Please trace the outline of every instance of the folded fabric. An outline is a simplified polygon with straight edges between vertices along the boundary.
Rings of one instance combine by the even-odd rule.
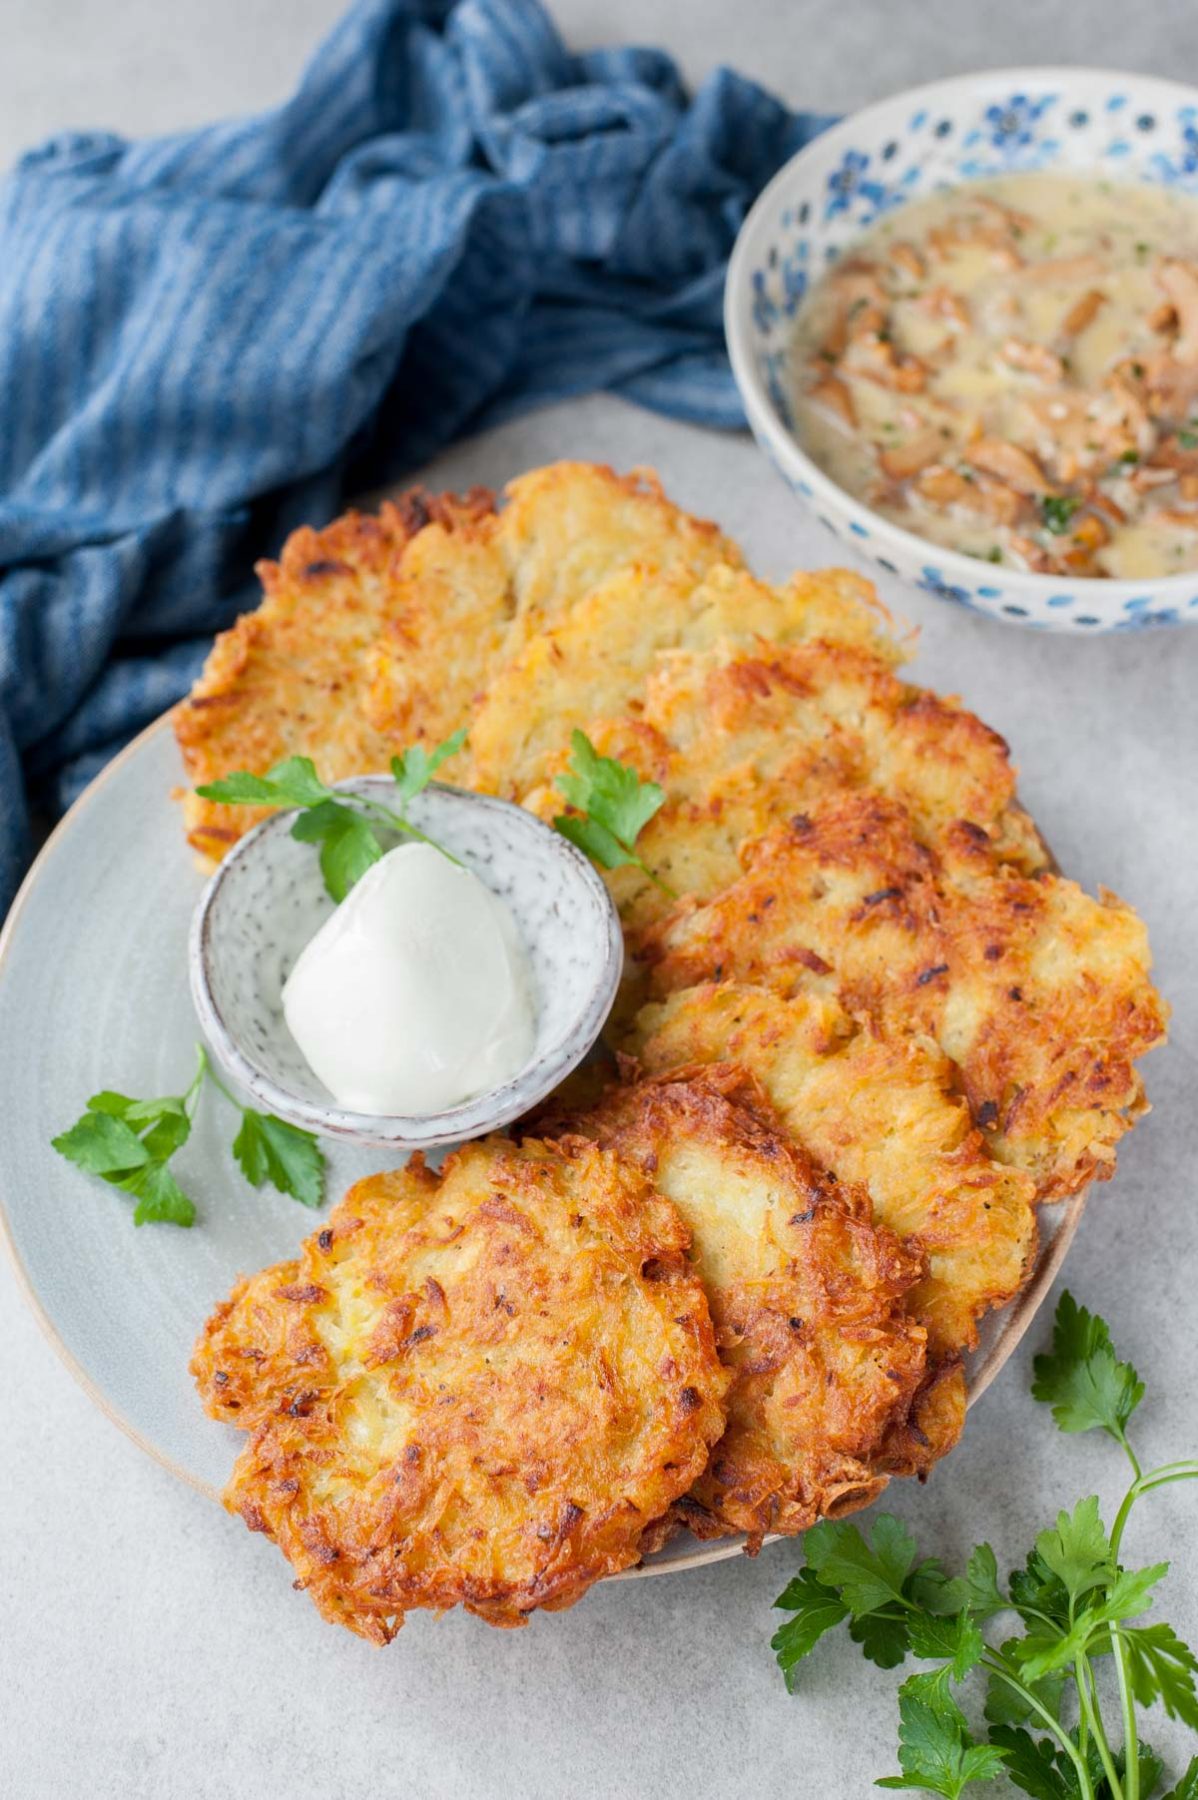
[[[252,564],[297,523],[325,521],[351,494],[412,469],[461,432],[554,399],[605,387],[684,419],[727,428],[742,421],[723,346],[719,306],[726,258],[746,207],[779,164],[827,121],[789,111],[745,79],[718,70],[690,100],[669,57],[648,48],[568,54],[537,0],[360,0],[316,54],[294,97],[275,112],[139,144],[105,134],[68,134],[27,155],[0,189],[0,773],[0,911],[8,902],[28,854],[27,785],[50,811],[65,805],[123,741],[187,689],[212,633],[253,601]]]

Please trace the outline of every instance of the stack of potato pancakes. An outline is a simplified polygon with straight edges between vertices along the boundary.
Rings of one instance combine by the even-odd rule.
[[[395,751],[470,728],[449,778],[554,817],[573,727],[667,795],[636,847],[672,896],[629,866],[607,876],[625,927],[628,969],[608,1035],[619,1064],[579,1074],[515,1134],[467,1144],[435,1175],[420,1163],[357,1183],[295,1260],[241,1282],[207,1326],[192,1364],[209,1412],[249,1431],[226,1502],[277,1541],[324,1615],[385,1643],[411,1608],[463,1605],[500,1626],[575,1601],[596,1579],[632,1564],[683,1526],[704,1539],[745,1532],[749,1547],[870,1502],[893,1474],[924,1474],[958,1439],[967,1397],[962,1363],[985,1313],[1015,1297],[1036,1256],[1036,1210],[1112,1173],[1117,1142],[1146,1106],[1134,1059],[1164,1037],[1143,925],[1108,892],[1095,901],[1057,873],[1016,792],[1006,744],[972,714],[898,677],[903,655],[867,582],[840,570],[762,584],[720,531],[669,504],[653,476],[561,463],[517,479],[498,509],[489,494],[405,500],[291,537],[278,564],[261,565],[265,601],[221,638],[175,725],[192,784],[306,753],[327,781],[386,768]],[[190,842],[213,861],[254,819],[187,795]]]

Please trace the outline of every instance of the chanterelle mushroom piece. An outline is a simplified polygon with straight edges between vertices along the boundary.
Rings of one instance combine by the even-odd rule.
[[[942,465],[932,465],[920,474],[915,484],[921,496],[938,509],[957,504],[977,515],[1002,525],[1014,525],[1028,504],[1025,498],[1000,482],[986,477],[970,477]]]
[[[894,343],[885,331],[875,330],[852,339],[844,360],[844,366],[849,372],[887,388],[900,392],[912,393],[920,391],[926,386],[928,367],[916,356],[897,352]]]
[[[1102,261],[1095,254],[1082,254],[1070,257],[1044,260],[1027,265],[1020,277],[1021,285],[1065,285],[1104,273]]]
[[[905,443],[883,449],[879,453],[879,465],[892,480],[901,481],[910,477],[934,462],[943,451],[943,443],[939,432],[931,426],[912,435]]]
[[[1176,361],[1184,365],[1198,363],[1198,271],[1193,264],[1177,260],[1163,260],[1156,269],[1156,279],[1175,308],[1179,327],[1173,350]]]
[[[1100,289],[1091,288],[1069,308],[1061,324],[1061,332],[1063,336],[1072,338],[1084,331],[1094,320],[1106,301],[1106,296]]]
[[[1022,372],[1031,374],[1055,384],[1061,382],[1064,376],[1064,367],[1060,358],[1044,346],[1009,337],[1002,345],[1000,353],[1004,361],[1010,366]]]
[[[811,400],[836,414],[850,428],[857,424],[856,414],[851,394],[845,383],[838,377],[832,374],[825,374],[809,391]]]
[[[965,458],[970,464],[998,477],[1003,482],[1018,493],[1029,495],[1049,494],[1055,491],[1044,470],[1031,454],[1017,446],[996,438],[983,438],[965,450]]]
[[[1183,424],[1191,418],[1198,401],[1198,360],[1185,362],[1169,351],[1161,351],[1149,357],[1144,366],[1144,383],[1148,408],[1157,419]]]

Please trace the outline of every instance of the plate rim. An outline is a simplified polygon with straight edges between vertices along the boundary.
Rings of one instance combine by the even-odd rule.
[[[1037,1215],[1042,1205],[1060,1209],[1060,1221],[1051,1243],[1038,1253],[1027,1280],[1003,1312],[1000,1333],[979,1364],[976,1379],[968,1381],[967,1410],[971,1410],[1000,1373],[1031,1325],[1064,1261],[1084,1213],[1090,1183],[1061,1202],[1037,1202]],[[3,1191],[0,1186],[0,1241],[22,1296],[59,1361],[98,1410],[156,1464],[206,1498],[221,1505],[221,1492],[169,1457],[128,1420],[91,1377],[64,1342],[37,1291],[16,1244]],[[22,917],[49,856],[106,783],[149,742],[172,726],[173,705],[144,727],[110,759],[74,801],[48,835],[22,881],[0,931],[0,979]],[[743,1534],[701,1544],[680,1556],[643,1562],[604,1578],[609,1581],[644,1579],[705,1567],[744,1554]],[[783,1541],[781,1534],[766,1537],[765,1545]]]

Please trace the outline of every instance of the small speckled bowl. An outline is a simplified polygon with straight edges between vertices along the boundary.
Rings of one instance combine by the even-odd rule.
[[[194,914],[189,947],[191,990],[200,1025],[220,1066],[262,1109],[323,1136],[394,1150],[429,1149],[479,1136],[515,1120],[548,1094],[590,1050],[614,1001],[623,963],[623,939],[614,904],[598,872],[576,848],[518,805],[433,783],[408,806],[410,821],[450,850],[509,906],[528,960],[536,1018],[535,1046],[528,1064],[511,1081],[449,1109],[426,1116],[377,1116],[341,1110],[309,1068],[284,1021],[282,988],[301,951],[335,908],[323,885],[316,848],[291,838],[292,811],[274,814],[241,840],[210,879]],[[342,789],[389,804],[395,796],[390,776],[367,776],[341,783]]]

